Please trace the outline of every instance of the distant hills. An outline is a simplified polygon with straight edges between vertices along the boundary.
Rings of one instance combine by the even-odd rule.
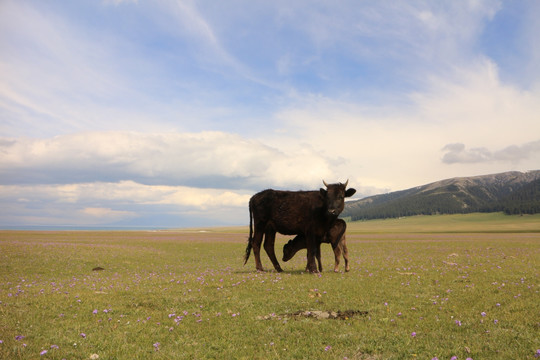
[[[341,217],[349,218],[353,221],[358,220],[389,218],[418,215],[449,214],[479,212],[504,212],[508,214],[529,214],[540,213],[540,170],[524,172],[508,172],[483,176],[452,178],[405,190],[372,196],[360,200],[347,202]]]

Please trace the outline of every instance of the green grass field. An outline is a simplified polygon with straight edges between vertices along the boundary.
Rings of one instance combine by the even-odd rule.
[[[244,267],[243,256],[248,234],[248,228],[195,229],[171,231],[59,232],[0,231],[0,359],[383,359],[533,359],[540,348],[540,216],[509,217],[499,214],[471,214],[450,216],[432,216],[352,223],[348,225],[347,237],[351,262],[351,273],[332,273],[333,254],[329,245],[323,245],[323,274],[305,274],[305,251],[283,264],[284,273],[254,271],[253,256]],[[345,319],[323,319],[292,315],[307,311],[362,311]],[[283,244],[288,238],[278,237],[276,252],[281,258]],[[263,265],[270,271],[271,264],[266,254],[262,254]],[[93,271],[98,266],[105,270]]]

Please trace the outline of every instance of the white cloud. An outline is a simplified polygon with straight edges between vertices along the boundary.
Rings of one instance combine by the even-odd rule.
[[[443,162],[448,164],[463,163],[477,163],[490,162],[513,163],[517,164],[532,158],[540,159],[540,140],[539,140],[520,145],[510,145],[501,150],[495,151],[491,151],[486,148],[473,148],[469,150],[466,149],[464,144],[459,143],[446,145],[442,150],[446,152],[442,159]]]
[[[64,135],[46,139],[30,139],[26,138],[6,139],[0,143],[0,151],[3,155],[0,161],[0,172],[3,183],[85,183],[97,181],[113,181],[132,180],[142,183],[160,185],[186,185],[205,188],[259,188],[273,184],[277,186],[293,186],[319,184],[322,177],[332,178],[332,160],[306,146],[298,145],[295,151],[286,154],[279,149],[268,146],[259,141],[245,139],[238,135],[220,132],[183,133],[93,132]]]
[[[470,59],[476,39],[483,28],[484,23],[492,18],[501,7],[500,1],[472,1],[461,2],[385,2],[375,1],[358,3],[353,1],[336,4],[318,3],[310,2],[308,7],[304,2],[287,3],[288,10],[280,12],[280,24],[285,24],[294,28],[305,34],[322,61],[327,65],[328,59],[323,58],[327,51],[332,53],[338,49],[340,55],[361,61],[365,65],[367,60],[389,63],[395,61],[404,65],[407,72],[413,70],[417,74],[428,68],[432,71],[438,68],[444,70],[450,63],[464,63]],[[399,68],[394,68],[390,71],[406,76]]]
[[[133,49],[128,41],[109,34],[97,27],[85,28],[69,17],[65,17],[46,7],[42,8],[15,1],[1,2],[4,7],[0,13],[0,45],[2,51],[0,93],[0,105],[6,110],[1,129],[4,133],[26,133],[44,135],[71,132],[90,127],[101,127],[113,124],[112,118],[116,116],[116,120],[130,114],[133,125],[140,124],[141,114],[117,105],[127,101],[131,103],[136,102],[143,107],[152,105],[151,100],[139,93],[130,78],[135,73],[140,74],[147,65],[141,60],[126,60]],[[139,71],[129,73],[137,66]]]
[[[244,139],[238,135],[218,132],[190,133],[176,133],[94,132],[65,135],[47,139],[16,138],[0,140],[0,177],[3,183],[0,187],[0,200],[3,204],[4,222],[16,224],[26,221],[36,224],[107,224],[130,221],[160,211],[169,216],[169,224],[175,224],[175,218],[190,217],[190,222],[213,221],[240,224],[246,221],[248,199],[256,192],[268,187],[291,189],[316,189],[322,186],[322,178],[329,182],[346,180],[345,176],[337,179],[332,169],[336,166],[331,160],[307,145],[296,144],[293,152],[287,153],[258,141]]]
[[[432,85],[428,93],[414,95],[412,99],[416,101],[421,119],[434,123],[445,130],[445,137],[454,137],[448,142],[457,141],[475,145],[479,147],[504,147],[510,144],[518,144],[537,140],[540,132],[540,104],[537,100],[540,96],[540,92],[536,90],[526,91],[500,81],[497,65],[487,59],[481,59],[466,68],[458,68],[446,78],[437,77],[431,79]]]
[[[526,91],[502,82],[499,77],[497,66],[487,59],[482,59],[466,67],[456,67],[445,76],[434,76],[426,80],[427,89],[409,95],[410,103],[405,106],[399,103],[368,107],[354,102],[346,102],[320,96],[306,96],[299,106],[292,106],[275,114],[289,130],[267,142],[289,154],[294,148],[294,139],[299,137],[329,158],[336,159],[342,156],[346,160],[340,165],[332,163],[335,173],[352,177],[352,183],[396,190],[415,186],[448,177],[456,177],[456,171],[464,176],[516,170],[524,171],[537,168],[540,161],[540,153],[535,150],[540,131],[540,93],[534,90]],[[446,149],[450,155],[441,161],[441,150],[446,144],[463,143],[474,148],[464,153],[454,147]],[[461,159],[449,157],[459,154]],[[449,167],[449,163],[462,165]],[[505,149],[500,151],[486,149]],[[481,159],[482,166],[477,165]]]
[[[169,226],[182,223],[184,216],[197,216],[191,222],[209,221],[213,216],[216,223],[221,217],[237,225],[247,221],[247,206],[251,192],[219,189],[205,189],[180,186],[146,185],[129,181],[111,183],[103,182],[57,185],[36,184],[32,185],[0,185],[0,199],[2,203],[0,226],[28,223],[42,225],[76,225],[114,224],[119,222],[134,221],[139,218],[143,221],[154,213],[168,216]],[[230,214],[240,214],[235,217]]]
[[[136,214],[129,211],[123,211],[113,210],[109,208],[95,207],[87,207],[80,211],[85,215],[101,219],[104,218],[109,222],[113,222],[116,219],[121,219],[127,217],[125,216],[132,217]]]

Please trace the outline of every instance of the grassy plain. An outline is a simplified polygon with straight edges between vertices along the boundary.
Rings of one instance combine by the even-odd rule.
[[[498,214],[472,214],[455,216],[436,216],[350,223],[347,232],[352,271],[348,273],[332,273],[333,255],[329,246],[323,245],[324,272],[320,275],[305,274],[305,251],[283,265],[284,273],[254,271],[253,258],[244,267],[242,259],[248,234],[248,227],[221,229],[196,229],[169,231],[74,231],[56,232],[0,231],[0,359],[407,359],[516,359],[533,359],[540,346],[540,216],[508,217]],[[356,310],[367,312],[342,320],[291,316],[305,310],[339,311]],[[279,258],[286,237],[279,237],[275,248]],[[270,269],[269,259],[263,254],[263,265]],[[92,271],[97,266],[105,270]]]

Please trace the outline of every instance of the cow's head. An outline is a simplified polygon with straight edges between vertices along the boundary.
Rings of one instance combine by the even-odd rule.
[[[327,211],[327,215],[333,217],[337,217],[343,211],[344,207],[344,200],[346,197],[350,197],[355,194],[356,190],[353,188],[345,189],[348,183],[348,179],[345,184],[340,183],[334,184],[327,184],[323,179],[323,182],[327,189],[320,188],[320,192],[325,202],[325,207]]]

